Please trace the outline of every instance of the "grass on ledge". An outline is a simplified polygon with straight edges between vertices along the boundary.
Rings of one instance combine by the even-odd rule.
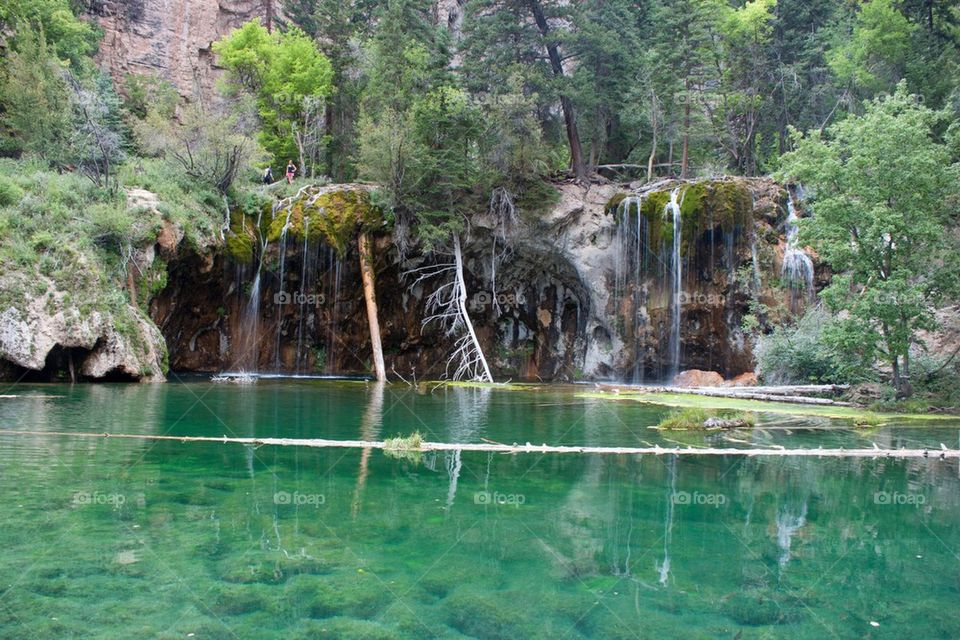
[[[408,460],[417,465],[420,461],[422,453],[421,448],[424,440],[421,435],[418,431],[406,437],[399,436],[385,440],[383,450],[386,456],[397,459],[404,460]]]
[[[720,410],[708,409],[700,407],[686,407],[688,408],[676,409],[669,414],[654,428],[664,430],[685,430],[689,431],[704,430],[712,430],[720,427],[708,427],[706,423],[711,419],[716,419],[736,423],[741,423],[739,427],[748,428],[755,426],[756,418],[752,412],[744,411]]]

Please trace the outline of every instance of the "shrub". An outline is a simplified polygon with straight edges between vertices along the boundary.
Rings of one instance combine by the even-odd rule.
[[[0,206],[9,206],[17,204],[20,201],[24,194],[23,190],[12,180],[4,176],[0,176]]]
[[[768,384],[829,383],[852,382],[851,378],[845,374],[847,367],[842,358],[828,344],[825,338],[825,330],[831,321],[830,314],[818,307],[808,311],[794,326],[776,327],[772,333],[760,336],[756,351],[759,377]],[[864,376],[869,372],[861,371],[859,375]]]

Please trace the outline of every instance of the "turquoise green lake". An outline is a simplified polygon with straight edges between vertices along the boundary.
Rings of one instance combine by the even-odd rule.
[[[551,444],[832,447],[957,447],[960,422],[894,424],[863,433],[840,421],[761,414],[757,430],[730,434],[669,434],[650,430],[669,409],[578,397],[570,388],[531,392],[449,388],[420,393],[403,385],[275,380],[244,386],[194,382],[159,385],[17,385],[2,392],[19,396],[0,399],[0,431],[31,430],[39,435],[0,435],[0,638],[551,638],[960,638],[960,470],[956,461],[851,459],[443,453],[398,460],[377,450],[242,446],[237,444],[164,442],[43,435],[51,431],[207,436],[378,439],[419,431],[429,441]]]

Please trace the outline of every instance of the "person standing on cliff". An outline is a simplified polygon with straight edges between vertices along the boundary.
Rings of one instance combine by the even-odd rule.
[[[292,160],[289,160],[286,169],[286,176],[288,184],[292,184],[294,178],[296,174],[297,168],[294,164]]]
[[[272,184],[274,180],[272,172],[272,167],[268,166],[265,171],[262,178],[263,184],[268,185]]]

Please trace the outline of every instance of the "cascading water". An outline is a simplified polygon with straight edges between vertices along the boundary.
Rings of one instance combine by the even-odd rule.
[[[341,259],[333,248],[327,247],[327,265],[328,273],[332,273],[332,282],[328,289],[329,294],[325,294],[326,303],[330,310],[327,337],[326,360],[326,371],[329,373],[333,372],[337,362],[339,338],[338,334],[340,290],[341,282]]]
[[[669,373],[668,380],[672,381],[679,371],[679,367],[681,351],[681,323],[683,296],[682,285],[682,269],[681,240],[682,223],[681,208],[683,199],[680,186],[670,192],[670,200],[665,209],[665,215],[671,215],[673,228],[671,270],[672,297],[671,302],[671,326],[669,342]]]
[[[644,369],[643,346],[641,338],[642,328],[646,323],[645,305],[646,301],[642,280],[647,269],[650,255],[649,246],[650,239],[647,221],[641,212],[644,200],[642,195],[626,197],[621,203],[618,210],[619,220],[616,233],[615,296],[619,303],[630,300],[625,309],[618,303],[618,313],[630,311],[631,331],[634,338],[634,351],[635,357],[631,379],[634,384],[644,383]]]
[[[663,209],[664,221],[672,225],[672,237],[668,240],[661,237],[656,249],[652,249],[650,224],[642,212],[644,195],[629,196],[620,203],[618,210],[619,218],[616,234],[617,258],[615,272],[615,295],[620,313],[629,313],[629,328],[625,327],[625,335],[632,335],[634,340],[634,359],[632,383],[643,383],[645,367],[644,348],[644,328],[648,321],[647,310],[648,294],[644,280],[652,276],[658,282],[669,283],[669,325],[668,344],[659,370],[660,376],[671,380],[678,373],[681,357],[681,329],[683,298],[682,209],[684,191],[682,185],[671,190],[669,201]]]
[[[305,321],[307,313],[307,297],[301,294],[299,302],[299,309],[297,333],[296,366],[297,373],[301,373],[302,360],[305,355],[303,349]],[[304,239],[301,260],[301,275],[300,279],[301,293],[302,294],[312,290],[307,281],[309,257],[309,217],[305,216],[303,220],[304,232]]]
[[[287,209],[286,218],[280,234],[279,247],[279,270],[278,301],[281,305],[285,304],[291,300],[290,292],[285,291],[284,273],[287,244],[287,236],[289,228],[292,207]],[[283,309],[278,307],[277,312],[275,347],[274,352],[274,368],[279,372],[282,365],[280,358],[280,349],[283,320]]]
[[[255,274],[250,286],[248,299],[241,315],[240,338],[238,342],[238,351],[234,352],[233,367],[246,372],[257,372],[259,367],[260,327],[261,279],[264,257],[267,251],[269,241],[266,235],[262,233],[262,218],[263,214],[262,209],[258,214],[254,232],[258,238],[258,254]],[[276,204],[271,214],[276,215]]]
[[[812,301],[815,293],[814,286],[814,268],[811,258],[799,247],[798,236],[798,216],[793,195],[789,194],[787,206],[788,210],[788,218],[786,224],[786,248],[784,254],[782,269],[782,276],[791,292],[791,308],[797,309],[799,300]],[[798,189],[798,194],[803,192]]]

